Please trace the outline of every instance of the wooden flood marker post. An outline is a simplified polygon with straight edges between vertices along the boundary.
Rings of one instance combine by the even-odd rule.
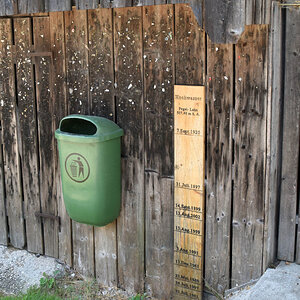
[[[203,264],[202,257],[204,242],[204,186],[205,164],[205,88],[202,86],[175,86],[174,91],[174,129],[175,157],[174,161],[175,169],[175,177],[174,182],[175,186],[174,217],[174,299],[202,299],[202,284]]]

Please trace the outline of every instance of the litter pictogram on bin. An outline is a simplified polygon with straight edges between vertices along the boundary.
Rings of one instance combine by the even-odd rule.
[[[72,153],[66,158],[65,163],[65,168],[68,175],[73,181],[80,183],[85,181],[88,179],[90,172],[90,168],[88,162],[81,154],[77,153]]]

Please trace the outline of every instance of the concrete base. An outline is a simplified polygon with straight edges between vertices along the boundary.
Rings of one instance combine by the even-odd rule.
[[[294,264],[295,263],[288,264],[282,261],[276,269],[268,269],[258,281],[255,285],[248,287],[238,292],[228,295],[225,299],[236,300],[270,300],[268,299],[277,300],[300,300],[300,265]]]

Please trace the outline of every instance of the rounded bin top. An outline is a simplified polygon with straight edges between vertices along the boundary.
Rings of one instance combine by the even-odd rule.
[[[87,143],[94,142],[101,142],[114,139],[123,136],[123,130],[116,124],[112,121],[108,119],[102,117],[94,116],[80,115],[74,114],[63,118],[60,122],[59,128],[55,132],[55,137],[59,140],[63,140],[73,142],[83,142]]]

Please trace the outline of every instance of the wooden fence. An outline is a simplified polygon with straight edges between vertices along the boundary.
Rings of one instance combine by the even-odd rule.
[[[96,276],[102,283],[152,293],[160,299],[170,299],[173,281],[173,88],[174,84],[207,85],[207,133],[205,278],[208,284],[220,292],[258,277],[274,257],[272,245],[274,237],[269,234],[268,200],[266,196],[269,110],[268,60],[269,52],[268,25],[252,25],[247,27],[237,45],[213,44],[197,23],[189,6],[183,4],[158,6],[62,12],[26,17],[0,18],[0,102],[1,113],[0,226],[0,243],[59,258],[87,276]],[[62,199],[58,158],[54,133],[62,117],[71,113],[91,114],[111,118],[126,131],[122,141],[122,211],[117,221],[102,229],[73,222],[67,216]]]

